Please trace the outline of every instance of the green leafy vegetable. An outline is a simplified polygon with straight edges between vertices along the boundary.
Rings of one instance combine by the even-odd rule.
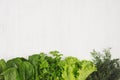
[[[105,56],[104,56],[99,53],[98,53],[95,51],[91,53],[95,59],[93,59],[93,62],[86,60],[79,60],[78,58],[70,56],[66,57],[65,57],[57,51],[52,51],[48,54],[43,53],[37,54],[32,55],[28,57],[28,59],[23,58],[19,57],[11,59],[7,61],[6,61],[2,59],[0,61],[0,80],[118,80],[120,75],[120,68],[119,59],[115,59],[111,60],[111,56],[109,51],[106,50],[105,52]]]
[[[96,52],[95,50],[91,53],[93,57],[93,62],[96,66],[97,67],[97,71],[92,73],[87,79],[88,80],[119,80],[120,78],[120,60],[118,59],[111,59],[111,56],[110,49],[106,49],[102,52],[104,52],[104,54],[99,53],[101,52]]]
[[[62,76],[64,80],[85,80],[88,76],[88,75],[96,70],[95,64],[94,66],[93,63],[89,61],[83,60],[85,61],[79,61],[77,58],[73,57],[66,57],[65,60],[62,61],[63,67],[63,69]]]
[[[0,79],[3,80],[34,80],[34,69],[33,65],[26,60],[27,59],[21,58],[13,58],[15,59],[8,60],[6,64],[5,65],[5,61],[3,60],[0,62],[3,63],[2,65],[3,69],[2,67],[3,70],[1,74],[0,75]]]
[[[83,60],[82,62],[81,60],[81,69],[78,70],[79,75],[78,76],[76,80],[86,80],[87,77],[93,72],[97,70],[95,65],[90,61]]]
[[[20,80],[18,73],[16,68],[10,68],[6,70],[2,73],[0,74],[4,76],[4,79],[1,80]]]
[[[35,71],[35,80],[60,80],[61,70],[61,66],[60,68],[59,63],[61,60],[61,53],[60,55],[58,51],[53,51],[49,53],[53,56],[47,56],[47,54],[43,53],[37,54],[30,56],[29,57],[29,61],[34,65]]]
[[[6,70],[6,64],[5,60],[1,59],[0,61],[0,80],[4,80],[4,76],[2,75],[1,74],[2,72]]]

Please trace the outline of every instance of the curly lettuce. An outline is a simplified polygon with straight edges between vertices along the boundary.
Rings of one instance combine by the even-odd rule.
[[[79,60],[75,57],[66,57],[65,60],[62,61],[61,64],[63,67],[62,76],[63,80],[85,80],[88,76],[89,75],[93,72],[96,71],[96,68],[94,64],[90,61],[85,60],[81,61]]]

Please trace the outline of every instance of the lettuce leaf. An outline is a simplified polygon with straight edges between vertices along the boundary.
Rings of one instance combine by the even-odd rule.
[[[93,72],[96,71],[96,67],[95,66],[92,62],[85,60],[81,61],[79,60],[75,57],[66,57],[65,60],[64,59],[61,63],[62,66],[63,64],[63,68],[62,75],[63,80],[85,80],[88,76],[89,75]]]
[[[81,61],[81,67],[82,68],[78,69],[79,76],[75,79],[78,80],[86,80],[87,77],[93,72],[97,70],[96,67],[91,61],[90,61],[85,60]]]

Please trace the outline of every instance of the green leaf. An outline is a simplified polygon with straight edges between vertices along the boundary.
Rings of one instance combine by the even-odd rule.
[[[111,57],[110,48],[108,49],[103,50],[103,53],[97,52],[95,50],[91,53],[93,57],[93,62],[96,66],[97,67],[97,71],[91,74],[87,79],[88,80],[119,80],[120,78],[120,60],[118,59],[112,59]]]
[[[10,68],[6,70],[2,73],[0,74],[4,76],[4,80],[21,80],[19,77],[18,73],[16,68]]]
[[[1,59],[0,62],[0,73],[2,73],[6,68],[6,64],[5,60]]]

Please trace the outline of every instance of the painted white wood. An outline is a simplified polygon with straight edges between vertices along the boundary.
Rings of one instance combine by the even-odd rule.
[[[61,52],[66,56],[70,55],[71,56],[76,56],[82,59],[90,59],[90,55],[89,52],[91,52],[93,48],[94,49],[101,51],[105,48],[112,47],[112,50],[111,50],[113,57],[120,57],[120,0],[0,0],[0,58],[4,58],[7,59],[12,58],[18,56],[23,56],[25,57],[32,54],[42,52],[40,51],[48,52],[52,50],[57,50]]]

